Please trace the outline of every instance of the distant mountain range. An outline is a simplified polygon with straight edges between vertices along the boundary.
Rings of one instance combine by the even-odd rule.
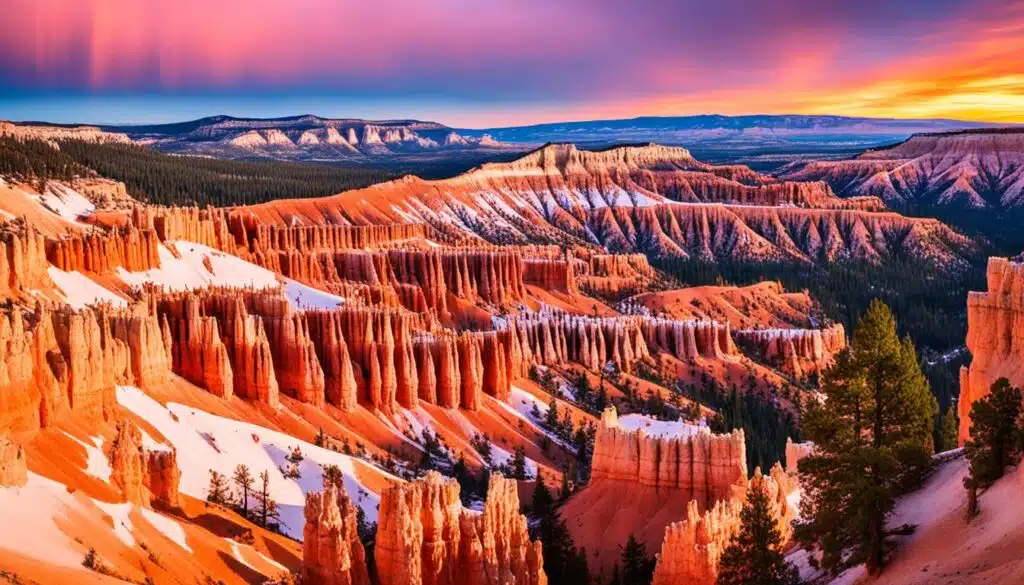
[[[528,126],[482,129],[456,129],[437,122],[402,119],[391,120],[337,119],[308,115],[262,119],[220,115],[179,123],[148,125],[100,125],[105,132],[128,135],[133,141],[167,152],[229,158],[384,164],[398,164],[415,173],[419,165],[458,161],[465,166],[510,157],[550,142],[570,142],[590,148],[652,142],[668,145],[683,145],[702,157],[717,163],[741,160],[761,170],[772,170],[805,154],[825,158],[852,155],[864,149],[896,143],[918,133],[990,128],[991,124],[941,119],[910,120],[829,116],[783,115],[648,117],[628,119],[553,123]]]

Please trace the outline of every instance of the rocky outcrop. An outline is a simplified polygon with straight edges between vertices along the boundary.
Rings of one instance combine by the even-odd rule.
[[[491,477],[483,513],[462,508],[458,483],[432,471],[422,480],[389,488],[382,494],[375,554],[376,569],[382,585],[430,584],[435,585],[499,585],[506,584],[542,585],[546,583],[540,544],[529,540],[525,516],[520,514],[516,482],[496,474]]]
[[[718,502],[701,514],[697,501],[689,501],[686,519],[670,524],[665,531],[665,536],[656,562],[653,585],[714,585],[717,579],[719,562],[733,535],[739,531],[741,524],[742,499]],[[792,531],[790,524],[794,514],[786,499],[784,491],[773,478],[764,476],[757,470],[750,482],[749,490],[765,490],[771,502],[772,515],[776,520],[783,535],[784,542],[788,541]]]
[[[1021,322],[1024,317],[1024,264],[1009,261],[1004,258],[989,258],[987,270],[987,292],[969,292],[967,302],[967,318],[968,330],[966,344],[972,358],[970,366],[961,368],[958,410],[960,421],[959,437],[961,444],[969,438],[971,425],[970,415],[973,403],[987,396],[993,383],[1000,378],[1006,377],[1014,386],[1024,386],[1024,326]]]
[[[1006,208],[1024,205],[1024,132],[1012,128],[912,135],[904,142],[887,148],[871,149],[851,160],[795,162],[782,169],[781,174],[788,179],[825,181],[841,195],[875,195],[896,206],[911,204],[964,206],[980,208]]]
[[[570,293],[579,292],[572,264],[566,261],[547,259],[528,258],[523,261],[523,278],[525,283],[535,285],[545,290],[555,290]]]
[[[716,435],[702,427],[689,436],[680,438],[649,437],[642,430],[630,431],[620,428],[613,407],[604,412],[596,435],[591,475],[591,482],[611,481],[663,489],[679,490],[681,498],[696,501],[701,510],[708,509],[717,501],[741,498],[746,489],[746,453],[743,431],[738,430],[726,435]]]
[[[680,360],[687,360],[698,357],[717,359],[737,354],[728,323],[721,323],[710,320],[679,320],[649,317],[641,318],[641,328],[648,346],[665,352]]]
[[[150,229],[141,230],[133,228],[116,228],[107,233],[93,231],[64,237],[48,242],[46,255],[49,262],[61,270],[100,273],[110,272],[119,266],[134,273],[160,267],[158,251],[159,243],[156,232]]]
[[[743,348],[744,352],[772,365],[797,378],[824,371],[832,363],[832,358],[846,346],[845,331],[841,324],[836,324],[824,329],[747,329],[734,331],[736,343]]]
[[[787,438],[785,451],[786,463],[786,473],[795,478],[799,472],[798,464],[801,459],[813,453],[814,449],[814,444],[810,442],[806,442],[794,443],[791,438]]]
[[[116,309],[105,305],[77,311],[65,306],[54,310],[40,303],[31,313],[15,308],[0,313],[0,401],[0,429],[30,430],[51,425],[70,411],[86,417],[100,417],[114,402],[115,385],[119,384],[154,385],[164,382],[169,374],[171,365],[169,342],[156,317],[142,305],[128,309]]]
[[[610,361],[629,371],[635,362],[650,355],[644,333],[643,318],[636,317],[595,318],[564,314],[526,315],[507,319],[501,326],[519,339],[523,359],[545,365],[552,365],[573,361],[593,370],[600,370]]]
[[[164,506],[172,508],[180,508],[181,504],[179,488],[181,473],[177,463],[175,450],[155,450],[153,451],[145,451],[145,467],[144,484],[150,494],[152,501],[157,502]]]
[[[46,290],[54,288],[47,272],[48,264],[46,259],[45,238],[35,230],[12,222],[0,225],[0,299],[21,297],[33,290]]]
[[[647,256],[643,254],[596,254],[591,256],[584,265],[588,269],[583,273],[588,276],[601,277],[630,278],[642,278],[649,279],[654,277],[654,270],[649,264]]]
[[[27,464],[25,451],[22,447],[5,436],[0,435],[0,487],[17,487],[24,486],[27,482]]]
[[[307,492],[304,511],[305,521],[303,533],[302,583],[310,585],[369,585],[365,551],[357,533],[356,509],[343,488],[328,483],[321,492]]]
[[[302,253],[378,248],[385,247],[409,240],[424,239],[428,237],[428,228],[426,224],[354,225],[310,225],[282,226],[258,222],[254,216],[247,216],[243,207],[231,214],[232,226],[242,226],[249,251],[253,253],[260,251],[294,251]]]
[[[142,229],[153,228],[161,241],[171,241],[184,240],[235,254],[239,253],[239,242],[229,228],[227,211],[215,208],[183,207],[138,206],[133,210],[131,223],[136,227]]]
[[[0,136],[11,136],[20,140],[42,140],[57,148],[57,142],[64,140],[77,140],[94,143],[119,143],[128,144],[132,142],[126,134],[120,133],[106,132],[95,126],[57,126],[18,124],[0,120]]]
[[[123,420],[117,424],[116,434],[112,443],[109,455],[109,460],[111,471],[110,482],[120,490],[126,500],[131,503],[144,506],[149,504],[149,496],[145,487],[146,479],[146,460],[142,448],[141,430],[130,420]]]

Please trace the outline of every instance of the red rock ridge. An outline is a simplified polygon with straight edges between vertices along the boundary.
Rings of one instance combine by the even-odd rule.
[[[304,511],[302,583],[306,585],[370,585],[366,562],[366,553],[357,533],[356,509],[343,488],[328,484],[322,492],[307,492]]]
[[[574,269],[571,263],[564,261],[541,258],[528,258],[523,260],[523,278],[525,283],[536,285],[546,290],[555,290],[570,293],[578,292]]]
[[[176,451],[153,450],[155,451],[145,451],[145,468],[144,483],[150,494],[152,500],[160,503],[165,506],[173,508],[180,508],[181,504],[179,488],[181,473],[177,464]]]
[[[747,474],[744,435],[740,429],[726,435],[715,435],[703,428],[685,438],[669,438],[649,437],[642,431],[628,431],[619,427],[614,407],[605,410],[596,435],[591,475],[591,483],[611,481],[680,491],[680,497],[696,501],[700,510],[708,509],[720,500],[730,500],[742,497],[747,487]]]
[[[547,583],[539,541],[530,542],[525,517],[520,513],[516,482],[496,474],[491,477],[483,513],[464,509],[461,504],[459,484],[453,479],[445,479],[435,471],[422,480],[389,488],[381,496],[375,558],[377,573],[382,585],[430,584],[435,585],[543,585]]]
[[[779,367],[785,372],[798,378],[823,371],[831,364],[834,356],[846,346],[845,331],[841,324],[836,324],[824,329],[743,329],[734,331],[735,341],[749,354],[754,354],[757,358]]]
[[[158,251],[159,241],[154,230],[141,230],[133,228],[116,228],[107,234],[94,231],[71,235],[47,242],[47,260],[60,270],[101,273],[109,272],[119,266],[133,272],[149,270],[160,266]]]
[[[961,444],[970,437],[970,413],[974,402],[987,396],[993,383],[1004,376],[1015,386],[1024,385],[1024,327],[1020,324],[1024,316],[1024,265],[1001,258],[989,258],[987,270],[987,292],[969,292],[967,302],[967,318],[968,330],[966,344],[972,358],[970,366],[961,368],[958,410],[960,420],[959,439]]]
[[[180,501],[178,489],[181,475],[177,464],[175,451],[148,451],[143,448],[141,431],[131,420],[122,420],[117,424],[115,437],[112,443],[109,458],[111,470],[110,482],[120,490],[127,502],[148,507],[153,500],[169,507],[180,507]]]

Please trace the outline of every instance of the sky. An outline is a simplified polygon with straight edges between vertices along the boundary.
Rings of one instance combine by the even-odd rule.
[[[311,113],[332,117],[413,118],[439,121],[457,127],[480,128],[572,120],[623,118],[651,115],[793,113],[912,118],[940,117],[997,122],[1024,122],[1024,2],[1007,0],[130,0],[3,0],[5,29],[0,38],[0,119],[104,123],[174,122],[214,114],[267,117]]]

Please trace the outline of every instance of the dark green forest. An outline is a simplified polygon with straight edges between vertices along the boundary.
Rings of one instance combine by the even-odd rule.
[[[379,168],[325,166],[312,164],[221,160],[202,157],[167,155],[142,146],[122,144],[95,144],[78,141],[61,141],[59,150],[37,140],[18,141],[12,138],[0,138],[0,173],[38,180],[55,179],[68,179],[78,176],[98,175],[126,183],[127,191],[136,199],[158,204],[190,204],[222,206],[259,203],[276,199],[319,197],[366,186],[392,178],[392,174]]]

